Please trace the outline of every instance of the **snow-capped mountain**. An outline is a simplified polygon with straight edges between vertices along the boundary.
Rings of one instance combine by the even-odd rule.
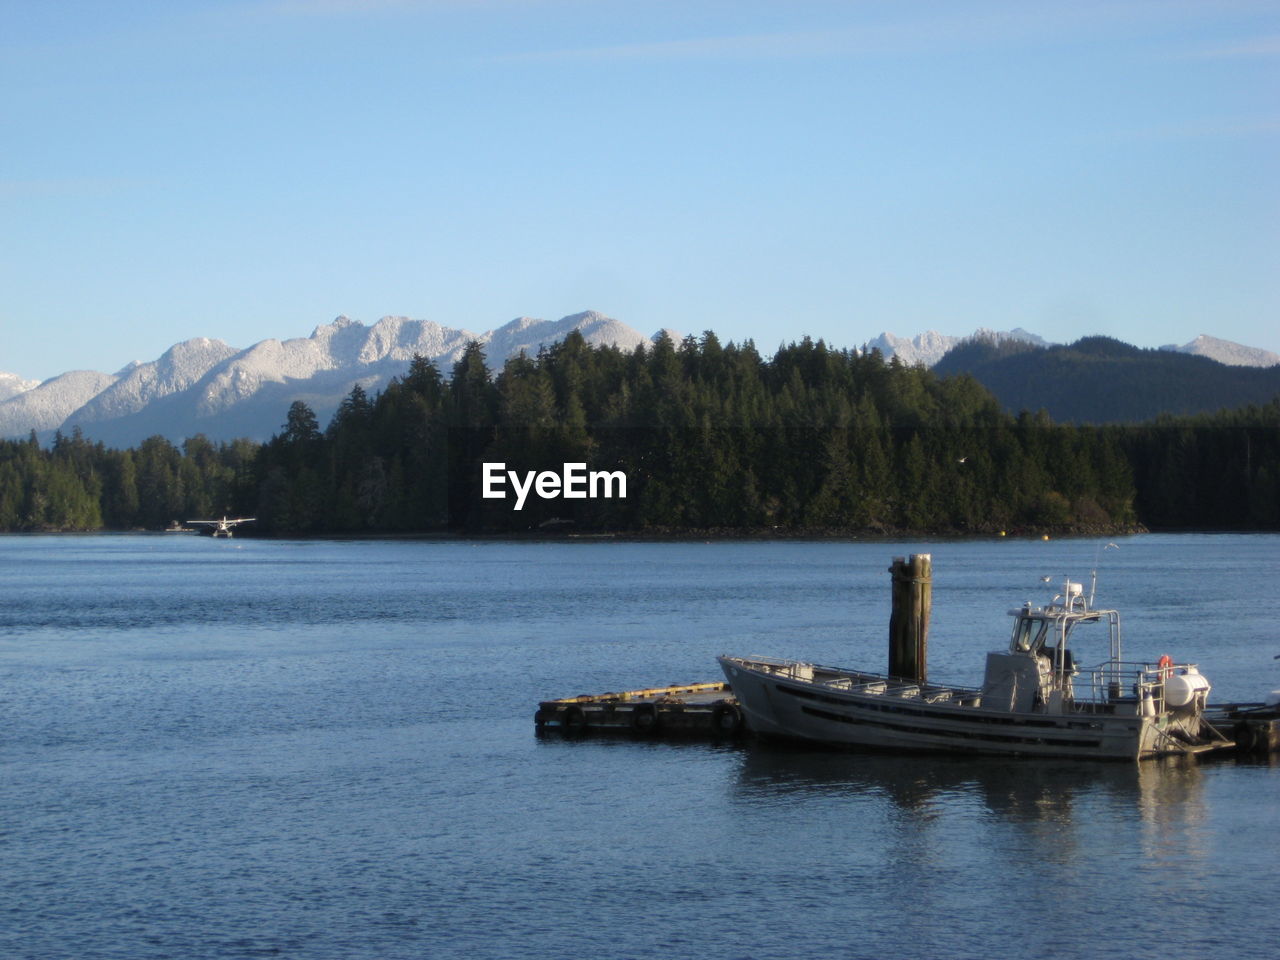
[[[519,318],[483,334],[445,327],[431,321],[386,316],[370,327],[343,316],[316,328],[308,339],[265,340],[215,365],[197,385],[196,410],[199,416],[212,415],[263,394],[277,394],[276,385],[319,396],[338,391],[331,405],[320,398],[313,407],[323,423],[322,413],[335,407],[357,381],[367,390],[380,389],[393,377],[404,372],[415,354],[432,359],[446,376],[472,340],[483,344],[490,368],[495,370],[508,358],[522,351],[533,354],[577,329],[592,345],[615,345],[630,351],[646,340],[642,334],[617,321],[592,311],[550,321]]]
[[[900,337],[887,331],[866,344],[867,349],[878,349],[886,360],[896,355],[903,364],[932,367],[951,349],[962,342],[975,338],[991,339],[997,342],[1013,339],[1025,341],[1040,346],[1045,346],[1048,342],[1039,336],[1017,327],[1012,331],[997,331],[981,328],[969,336],[952,336],[930,330],[910,338]]]
[[[39,381],[29,380],[24,379],[14,374],[0,372],[0,402],[11,398],[34,388],[39,385]]]
[[[79,426],[87,437],[118,447],[134,446],[155,433],[177,441],[201,432],[214,441],[245,437],[263,441],[280,430],[289,405],[295,400],[307,402],[323,425],[356,383],[371,393],[385,387],[392,377],[403,374],[416,353],[434,361],[446,377],[472,339],[483,344],[491,370],[522,350],[531,354],[576,330],[592,345],[614,345],[629,351],[649,339],[623,323],[592,311],[550,321],[520,318],[481,334],[405,317],[385,317],[370,327],[343,316],[317,327],[309,337],[284,340],[267,339],[241,351],[218,340],[199,338],[178,343],[153,362],[132,364],[114,375],[85,372],[68,373],[31,387],[12,374],[13,383],[29,386],[0,401],[0,436],[24,437],[33,429],[46,436],[59,428],[66,434]]]
[[[132,364],[119,373],[115,381],[74,412],[75,422],[85,428],[91,423],[111,420],[140,411],[153,401],[188,388],[203,376],[218,363],[235,355],[239,351],[219,340],[197,338],[174,345],[156,361]]]
[[[573,330],[579,330],[588,343],[595,345],[612,345],[628,352],[651,340],[634,329],[616,320],[592,311],[588,311],[566,317],[554,322],[536,320],[525,317],[518,318],[487,334],[480,341],[486,344],[487,356],[506,358],[514,356],[523,351],[531,356],[536,355],[540,348],[560,341]]]
[[[1269,367],[1280,363],[1280,354],[1260,348],[1250,347],[1202,334],[1183,346],[1165,345],[1161,349],[1207,357],[1229,366],[1246,366]]]
[[[40,433],[57,429],[72,414],[116,382],[119,376],[88,371],[72,371],[49,379],[0,403],[0,437],[26,437],[32,429]]]

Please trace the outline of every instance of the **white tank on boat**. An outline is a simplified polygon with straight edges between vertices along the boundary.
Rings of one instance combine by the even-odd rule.
[[[1207,694],[1211,687],[1207,678],[1200,674],[1195,667],[1188,667],[1186,672],[1169,677],[1165,680],[1164,689],[1165,703],[1170,708],[1184,707],[1193,702],[1197,694],[1202,692]]]

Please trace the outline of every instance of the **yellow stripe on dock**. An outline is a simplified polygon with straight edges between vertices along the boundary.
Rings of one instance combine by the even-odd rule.
[[[707,693],[729,692],[730,688],[728,684],[723,682],[704,682],[691,684],[674,685],[619,692],[612,692],[596,695],[580,695],[576,697],[558,699],[543,702],[547,704],[575,704],[621,702],[654,700],[683,695]]]

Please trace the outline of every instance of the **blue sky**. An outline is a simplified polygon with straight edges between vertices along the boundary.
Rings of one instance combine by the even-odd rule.
[[[111,371],[189,337],[215,336],[241,348],[264,338],[302,336],[341,313],[369,323],[400,314],[480,331],[522,315],[552,319],[593,308],[647,332],[664,326],[772,348],[806,334],[849,347],[880,334],[1024,327],[1056,341],[1102,332],[1145,346],[1186,342],[1201,332],[1280,352],[1280,8],[1274,3],[1177,0],[881,2],[646,0],[276,0],[133,2],[0,0],[0,370],[38,379],[80,367]]]

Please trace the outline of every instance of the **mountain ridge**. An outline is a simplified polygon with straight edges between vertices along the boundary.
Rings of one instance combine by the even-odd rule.
[[[1280,364],[1280,354],[1260,348],[1251,347],[1207,335],[1201,334],[1183,346],[1165,345],[1159,349],[1211,358],[1226,365],[1235,366],[1268,367]]]
[[[907,339],[886,331],[865,345],[867,350],[876,349],[887,359],[897,356],[903,364],[933,367],[955,346],[973,338],[992,339],[999,343],[1005,340],[1023,341],[1039,345],[1047,345],[1048,341],[1019,327],[1011,331],[997,331],[987,328],[978,328],[973,334],[966,336],[947,335],[931,329]]]
[[[39,385],[40,381],[25,379],[15,374],[0,372],[0,402],[11,398],[28,391]]]
[[[0,437],[26,436],[33,430],[39,434],[57,429],[68,417],[119,380],[119,375],[91,371],[69,371],[39,383],[33,388],[0,402]]]
[[[1267,403],[1280,394],[1280,367],[1229,366],[1208,356],[1157,348],[1140,348],[1106,336],[1091,336],[1069,343],[1041,347],[1013,341],[970,340],[952,349],[933,369],[940,376],[970,375],[989,390],[1009,413],[1044,410],[1055,422],[1105,424],[1149,422],[1162,415],[1194,415]]]
[[[553,321],[522,317],[480,334],[426,320],[387,316],[368,326],[344,315],[316,327],[309,338],[265,339],[242,350],[209,338],[193,338],[174,345],[155,361],[129,364],[116,375],[77,370],[34,385],[8,374],[2,384],[18,391],[0,402],[0,436],[26,436],[32,429],[46,438],[57,430],[67,433],[79,428],[87,438],[115,446],[131,446],[156,433],[177,441],[201,432],[212,440],[265,439],[278,431],[287,406],[297,398],[307,403],[324,423],[357,383],[369,393],[383,388],[393,377],[404,373],[414,355],[427,356],[447,374],[471,341],[481,342],[492,365],[522,351],[534,353],[577,330],[588,343],[632,350],[649,339],[621,322],[594,311],[586,311]]]
[[[33,430],[43,439],[79,428],[88,438],[117,446],[135,445],[155,433],[177,441],[201,432],[214,441],[245,437],[262,441],[280,430],[284,412],[295,399],[308,403],[323,424],[356,384],[371,394],[405,371],[415,353],[428,357],[446,374],[472,340],[480,342],[493,368],[522,351],[532,355],[577,329],[589,343],[631,351],[665,333],[678,342],[681,335],[665,327],[649,337],[617,320],[592,310],[551,321],[520,316],[482,334],[403,316],[385,316],[368,326],[343,314],[314,328],[309,337],[261,340],[242,350],[212,338],[197,337],[176,343],[153,362],[132,362],[114,374],[74,370],[40,382],[0,372],[0,436],[25,437]],[[965,370],[981,380],[992,376],[991,357],[974,355],[969,344],[987,344],[1007,354],[1062,347],[1020,327],[1008,332],[981,328],[965,338],[929,330],[909,338],[885,332],[863,346],[906,364],[930,367],[943,375],[963,371],[951,354],[987,366]],[[1154,349],[1129,347],[1140,355],[1182,357],[1230,365],[1248,379],[1257,376],[1247,371],[1280,362],[1280,355],[1204,335],[1180,347],[1169,345]],[[1047,403],[1023,391],[1001,401],[1063,411],[1063,397]],[[987,386],[999,396],[1010,391],[1007,371]],[[1120,343],[1106,338],[1085,338],[1072,346],[1079,353],[1087,352],[1090,341]],[[1100,384],[1100,395],[1111,394],[1111,384]]]

